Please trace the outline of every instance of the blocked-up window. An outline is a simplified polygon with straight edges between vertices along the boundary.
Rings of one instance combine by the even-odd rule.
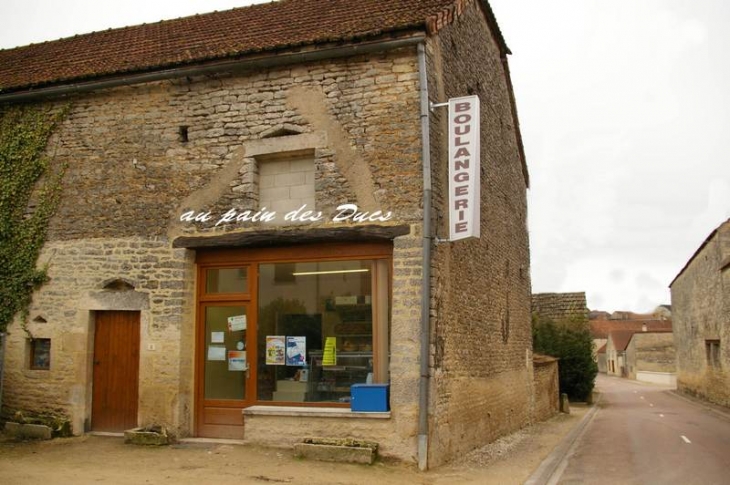
[[[715,368],[720,368],[720,340],[706,340],[705,342],[707,362],[708,367]]]
[[[51,339],[45,338],[38,338],[30,340],[30,368],[34,370],[50,370],[51,344]]]
[[[303,156],[266,158],[259,161],[259,208],[265,207],[270,210],[276,211],[280,220],[287,213],[306,205],[306,210],[315,211],[315,167],[313,158],[310,154]]]

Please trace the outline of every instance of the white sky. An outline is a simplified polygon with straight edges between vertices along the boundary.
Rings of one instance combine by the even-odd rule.
[[[670,300],[667,286],[709,233],[730,216],[730,34],[730,3],[725,0],[490,0],[512,54],[510,65],[532,184],[529,196],[533,292],[585,291],[591,309],[647,311]],[[244,0],[107,1],[73,0],[0,0],[0,49],[82,33],[258,3]]]

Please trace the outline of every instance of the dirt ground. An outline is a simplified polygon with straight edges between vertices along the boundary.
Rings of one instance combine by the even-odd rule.
[[[302,460],[295,457],[291,450],[222,444],[183,443],[167,447],[140,447],[126,444],[118,437],[87,436],[39,442],[18,442],[0,438],[0,482],[14,485],[37,484],[185,484],[234,483],[249,484],[310,482],[315,485],[360,484],[394,485],[398,484],[449,485],[453,484],[506,485],[523,483],[586,412],[586,407],[573,406],[571,415],[560,415],[548,421],[518,432],[467,455],[458,462],[423,473],[419,472],[414,465],[378,461],[373,466],[329,463]]]

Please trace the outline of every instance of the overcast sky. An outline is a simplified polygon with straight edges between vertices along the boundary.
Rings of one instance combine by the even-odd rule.
[[[586,291],[590,309],[647,311],[670,301],[668,285],[711,231],[730,216],[730,16],[730,3],[725,0],[490,0],[511,51],[510,64],[531,180],[529,196],[533,292]],[[258,3],[244,0],[199,0],[102,2],[98,0],[0,0],[0,49],[94,31]]]

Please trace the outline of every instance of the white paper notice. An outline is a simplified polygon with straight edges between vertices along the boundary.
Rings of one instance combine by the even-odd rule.
[[[236,316],[228,317],[228,329],[230,332],[246,330],[247,324],[246,315]]]
[[[246,351],[228,351],[228,370],[238,372],[245,371],[247,367],[246,356]]]
[[[224,343],[225,336],[225,332],[211,332],[211,343]]]
[[[211,345],[208,347],[207,360],[212,361],[226,361],[226,346],[221,346]]]

